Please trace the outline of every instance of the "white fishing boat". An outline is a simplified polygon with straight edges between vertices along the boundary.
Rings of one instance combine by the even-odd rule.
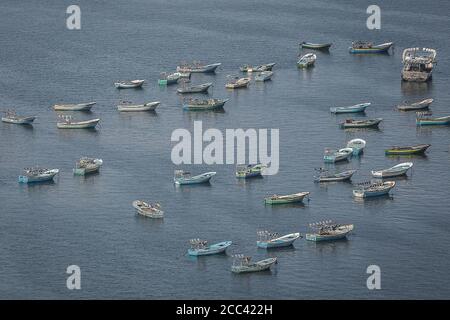
[[[293,233],[281,236],[277,233],[266,231],[258,231],[257,234],[258,238],[257,243],[257,247],[266,249],[291,246],[297,239],[301,238],[300,233]]]
[[[353,139],[348,142],[346,147],[349,148],[351,148],[353,151],[353,155],[356,156],[360,155],[363,152],[366,145],[366,141],[362,139],[356,138],[357,139]]]
[[[119,89],[137,88],[142,87],[143,83],[144,85],[145,80],[133,80],[129,81],[121,81],[115,82],[115,87]]]
[[[409,169],[413,168],[413,163],[411,162],[404,162],[406,163],[401,163],[397,165],[387,169],[381,170],[375,170],[371,171],[373,177],[378,178],[387,178],[405,175]]]
[[[308,53],[304,55],[300,57],[300,58],[297,62],[297,66],[300,68],[306,68],[310,67],[314,65],[317,58],[317,56],[313,53]]]
[[[243,72],[249,72],[247,73],[256,72],[260,73],[259,72],[271,71],[273,67],[274,67],[276,63],[267,63],[269,64],[264,64],[256,66],[249,65],[247,64],[240,67],[240,71]]]
[[[181,65],[177,66],[177,72],[184,73],[214,73],[216,70],[221,64],[222,63],[218,63],[210,64],[206,65],[199,62],[194,61],[192,64],[186,63],[182,63]]]
[[[195,184],[208,183],[212,177],[216,175],[216,172],[209,172],[198,175],[192,176],[190,172],[188,172],[181,170],[175,170],[174,175],[174,183],[178,185],[184,185]]]
[[[363,103],[350,106],[340,107],[334,107],[330,108],[330,112],[337,114],[344,113],[354,113],[365,112],[365,109],[372,104],[369,102],[365,103]]]
[[[83,157],[77,161],[74,170],[73,168],[73,173],[76,175],[85,175],[94,173],[98,172],[103,163],[102,159],[91,158],[85,157]]]
[[[197,85],[187,86],[183,82],[183,86],[177,89],[177,92],[181,94],[192,93],[206,93],[208,90],[213,84],[211,83],[205,83]]]
[[[238,273],[255,272],[262,271],[270,269],[271,266],[277,262],[277,258],[269,258],[255,262],[251,262],[251,257],[242,255],[243,254],[238,254],[233,256],[233,264],[231,268],[231,272]]]
[[[95,128],[99,122],[101,120],[99,119],[94,119],[83,121],[73,121],[71,116],[61,116],[60,118],[61,122],[57,122],[57,128],[62,129],[88,129]]]
[[[36,117],[34,116],[21,116],[17,115],[15,111],[11,110],[6,110],[8,111],[4,111],[5,115],[1,118],[2,122],[8,123],[15,124],[27,125],[32,124]]]
[[[118,111],[123,112],[128,112],[149,111],[154,111],[160,103],[159,101],[145,103],[143,104],[132,104],[131,102],[127,101],[122,101],[117,107]]]
[[[51,169],[36,167],[32,168],[25,168],[23,174],[19,176],[18,180],[20,184],[21,183],[26,183],[43,182],[53,180],[54,176],[58,174],[59,173],[59,169]]]
[[[227,89],[231,89],[246,88],[250,83],[251,79],[249,78],[241,78],[237,76],[228,76],[229,79],[225,86]]]
[[[319,242],[320,241],[327,241],[338,240],[346,238],[354,228],[354,224],[338,224],[334,223],[330,220],[328,221],[324,221],[310,224],[309,227],[314,231],[311,233],[307,233],[305,236],[306,240],[311,241]]]
[[[135,208],[137,213],[146,217],[153,218],[163,218],[164,216],[164,211],[161,210],[161,207],[159,203],[153,204],[148,203],[140,200],[136,200],[132,202],[132,206]]]
[[[429,108],[429,107],[434,100],[431,98],[412,103],[408,102],[405,101],[403,104],[397,106],[398,110],[404,111],[415,110],[420,110]]]
[[[324,182],[329,182],[346,181],[351,179],[353,175],[357,170],[348,170],[336,173],[332,173],[325,169],[321,168],[315,170],[319,171],[319,175],[315,177],[314,181],[319,183]]]
[[[271,71],[263,71],[256,75],[255,76],[255,81],[259,82],[263,82],[266,81],[271,80],[272,77],[274,73]]]
[[[310,192],[300,192],[298,193],[286,195],[277,195],[275,194],[271,196],[264,199],[265,204],[274,205],[281,204],[285,204],[298,203],[303,202],[304,198],[309,196]]]
[[[90,111],[92,107],[97,103],[95,102],[87,102],[89,103],[69,104],[55,104],[52,108],[56,111]]]
[[[358,189],[353,190],[353,195],[358,198],[366,198],[380,196],[388,194],[391,189],[395,187],[396,183],[395,181],[388,181],[384,182],[378,183],[369,182],[357,184],[358,188]]]
[[[348,148],[344,148],[337,150],[325,149],[324,156],[323,158],[325,162],[333,163],[341,161],[347,160],[351,157],[353,153],[353,149],[346,147]]]

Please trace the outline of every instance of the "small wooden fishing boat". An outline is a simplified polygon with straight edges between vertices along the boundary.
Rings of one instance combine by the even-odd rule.
[[[115,87],[119,89],[136,88],[142,87],[143,83],[144,85],[145,80],[133,80],[129,81],[119,81],[115,83]]]
[[[338,107],[334,107],[330,108],[330,112],[338,114],[341,113],[352,113],[365,112],[365,110],[369,105],[370,107],[371,103],[360,103],[362,104],[351,105],[353,106]]]
[[[436,125],[449,125],[450,123],[450,116],[436,117],[428,117],[426,116],[422,113],[417,113],[417,115],[416,122],[417,126]]]
[[[330,173],[328,170],[321,168],[316,171],[319,171],[319,176],[315,176],[315,182],[320,182],[318,183],[325,182],[333,182],[350,180],[353,175],[357,170],[347,170],[342,172],[334,173]]]
[[[199,239],[191,239],[190,242],[191,247],[188,251],[188,255],[193,256],[197,256],[210,255],[222,253],[232,244],[232,241],[227,241],[216,243],[217,244],[208,245],[207,241]]]
[[[91,158],[85,157],[83,157],[77,161],[75,167],[72,172],[76,175],[85,175],[94,173],[98,172],[103,163],[102,159]]]
[[[205,110],[211,110],[216,109],[223,108],[224,104],[230,99],[185,99],[183,103],[183,109],[196,111]]]
[[[393,42],[389,42],[377,45],[373,45],[373,43],[372,42],[364,41],[355,41],[349,49],[349,52],[352,53],[358,54],[385,53],[392,47],[394,43]]]
[[[357,186],[360,188],[353,190],[353,195],[358,198],[362,198],[375,197],[385,195],[389,193],[389,191],[395,187],[396,183],[395,181],[385,181],[387,182],[375,183],[370,182],[357,184]]]
[[[122,101],[117,107],[118,111],[123,112],[127,112],[148,111],[154,111],[156,108],[161,103],[158,101],[145,103],[143,104],[131,104],[130,102],[126,101]]]
[[[161,210],[161,207],[159,203],[154,204],[148,203],[140,200],[136,200],[132,202],[132,206],[135,208],[137,213],[146,217],[153,218],[163,218],[164,216],[164,211]]]
[[[236,177],[239,178],[245,178],[243,179],[259,176],[261,176],[262,172],[265,167],[265,165],[259,164],[247,164],[249,165],[243,164],[241,164],[236,166]]]
[[[21,116],[17,115],[15,111],[11,110],[8,110],[4,112],[5,114],[6,115],[1,118],[2,122],[13,124],[27,125],[32,124],[36,117],[34,116]]]
[[[414,163],[410,162],[404,162],[406,163],[401,163],[397,165],[387,169],[381,170],[376,171],[374,170],[371,171],[372,176],[376,178],[387,178],[401,176],[406,174],[408,170],[412,168]]]
[[[98,123],[99,123],[100,119],[93,119],[85,121],[72,121],[72,117],[68,116],[62,116],[59,118],[63,121],[61,122],[57,122],[57,128],[62,129],[86,129],[95,128]]]
[[[306,68],[310,67],[314,65],[317,58],[318,57],[314,54],[312,53],[308,53],[304,55],[300,57],[300,58],[297,62],[298,69],[299,68]]]
[[[319,222],[310,224],[309,227],[314,231],[311,233],[307,233],[305,237],[306,240],[318,242],[321,241],[327,241],[338,240],[346,238],[351,232],[354,228],[354,224],[338,224],[334,223],[330,220],[328,221]]]
[[[401,74],[402,80],[406,81],[419,82],[424,82],[428,81],[432,79],[432,73],[436,60],[437,51],[435,49],[427,48],[408,48],[404,50],[402,56],[403,68]]]
[[[25,168],[23,174],[19,176],[18,180],[20,184],[21,183],[26,183],[43,182],[53,180],[54,176],[58,174],[59,173],[59,169],[49,169],[37,167],[33,167],[35,168]]]
[[[345,129],[350,128],[360,128],[373,127],[377,127],[379,124],[383,119],[381,118],[374,118],[376,119],[358,120],[350,119],[346,119],[344,122],[340,123],[340,127]]]
[[[263,64],[258,66],[244,65],[240,67],[240,71],[243,72],[262,72],[271,71],[275,65],[277,63],[269,63],[267,64]]]
[[[175,184],[179,185],[183,185],[196,184],[205,183],[209,182],[211,178],[215,175],[216,175],[216,172],[209,172],[194,176],[191,176],[191,174],[182,170],[175,170],[174,176],[174,180]]]
[[[411,103],[405,102],[401,105],[399,105],[397,106],[398,110],[405,111],[414,110],[418,110],[425,109],[429,108],[429,107],[433,101],[433,99],[429,98],[431,99],[427,99],[417,102]]]
[[[341,161],[347,160],[351,157],[353,153],[353,149],[351,148],[344,148],[337,150],[325,149],[323,160],[328,163],[333,163]]]
[[[97,103],[95,102],[87,102],[89,103],[69,104],[55,104],[52,108],[56,111],[90,111],[92,107]]]
[[[301,192],[299,193],[291,194],[287,195],[283,195],[281,196],[276,194],[265,198],[265,204],[275,205],[278,204],[284,204],[302,202],[304,198],[310,194],[310,192]]]
[[[158,84],[161,85],[169,85],[177,83],[180,78],[181,80],[181,75],[179,72],[167,74],[168,73],[164,72],[160,74],[160,78],[158,80]]]
[[[231,89],[246,88],[250,83],[251,79],[249,78],[230,77],[229,78],[229,79],[225,86],[227,89]]]
[[[293,233],[282,236],[279,236],[278,233],[274,233],[267,231],[258,231],[257,234],[258,238],[257,243],[257,247],[266,249],[291,246],[294,242],[296,240],[301,237],[300,233]]]
[[[256,75],[255,76],[255,81],[260,82],[262,82],[270,80],[274,73],[271,71],[263,71]]]
[[[177,89],[177,92],[181,94],[192,93],[206,93],[208,90],[212,85],[212,83],[206,83],[202,84],[189,86],[184,86],[180,88]]]
[[[322,50],[329,50],[329,49],[332,45],[332,43],[314,43],[306,42],[302,42],[301,41],[300,46],[305,49]]]
[[[257,272],[266,270],[270,269],[271,266],[277,262],[277,258],[269,258],[255,262],[251,262],[251,257],[242,255],[243,254],[233,255],[233,264],[230,270],[234,273],[238,273]]]
[[[193,62],[192,64],[188,64],[186,63],[182,64],[179,66],[177,66],[177,72],[188,73],[214,73],[216,70],[221,64],[222,63],[217,63],[205,65],[199,62]]]
[[[356,156],[360,155],[363,152],[366,145],[366,141],[362,139],[356,138],[357,139],[353,139],[348,142],[346,147],[349,148],[353,149],[353,155]]]
[[[428,144],[419,144],[421,145],[407,146],[394,146],[386,150],[385,149],[385,154],[388,155],[405,155],[422,154],[432,145]]]

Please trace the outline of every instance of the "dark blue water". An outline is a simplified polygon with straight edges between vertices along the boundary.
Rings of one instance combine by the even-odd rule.
[[[431,108],[436,116],[449,114],[449,4],[444,1],[378,1],[382,11],[381,31],[370,31],[365,26],[369,1],[236,1],[78,1],[82,12],[82,30],[67,31],[65,10],[70,1],[21,1],[3,0],[0,4],[0,108],[14,108],[20,113],[38,115],[32,129],[0,123],[0,298],[450,298],[449,271],[450,220],[448,216],[450,130],[446,127],[416,129],[414,114],[398,113],[393,106],[405,100],[436,99]],[[175,188],[172,182],[174,166],[170,160],[172,130],[192,127],[194,120],[203,120],[203,128],[278,128],[280,132],[280,170],[277,175],[244,182],[234,179],[234,165],[188,166],[193,172],[218,171],[210,186]],[[320,185],[312,183],[313,168],[321,166],[324,147],[342,147],[349,139],[359,137],[368,141],[365,155],[337,168],[358,168],[354,182],[370,179],[370,170],[386,168],[405,160],[415,162],[407,179],[399,179],[392,197],[360,202],[353,200],[351,183]],[[216,75],[193,75],[193,83],[215,82],[211,96],[230,99],[223,112],[183,113],[175,87],[159,88],[156,83],[160,71],[172,71],[180,61],[223,62]],[[354,234],[346,241],[318,244],[297,240],[294,248],[268,252],[256,248],[256,230],[267,229],[281,233],[305,232],[308,223],[327,219],[356,225]],[[438,61],[431,84],[401,84],[401,49],[412,46],[427,46],[438,49]],[[57,114],[49,107],[58,102],[98,101],[91,114],[74,114],[81,119],[101,117],[101,127],[98,131],[57,130]],[[330,115],[328,107],[354,104],[371,100],[366,117],[384,117],[380,130],[342,131],[337,124],[346,117]],[[274,81],[231,92],[224,89],[227,75],[236,73],[240,65],[272,62],[276,62]],[[280,263],[270,272],[235,276],[229,271],[232,253],[244,253],[258,259],[276,255]],[[232,240],[234,244],[226,255],[194,259],[184,256],[190,239],[195,236],[213,241]],[[307,71],[297,71],[298,41],[334,42],[330,54],[319,53],[315,68]],[[62,169],[54,184],[19,185],[16,180],[23,167],[36,165]],[[395,49],[392,55],[358,56],[348,54],[347,47],[356,39],[368,39],[376,42],[395,41]],[[303,206],[265,207],[262,200],[266,195],[291,193],[310,190],[312,200]],[[135,198],[161,202],[167,216],[162,222],[136,216],[130,204]],[[120,98],[139,102],[159,100],[163,103],[155,114],[119,114],[115,107]],[[386,158],[383,150],[391,145],[432,144],[426,157]],[[89,177],[73,177],[72,169],[76,160],[85,154],[105,160],[100,174]],[[82,290],[69,291],[66,287],[66,267],[73,264],[81,266]],[[371,291],[366,288],[366,268],[373,263],[381,267],[381,290]],[[112,85],[116,79],[148,79],[144,89],[119,91]]]

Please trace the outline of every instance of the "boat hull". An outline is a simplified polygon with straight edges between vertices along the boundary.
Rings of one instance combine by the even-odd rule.
[[[216,63],[214,64],[207,65],[199,68],[196,68],[182,67],[178,66],[177,68],[177,72],[190,73],[214,73],[216,70],[221,64],[222,63]]]
[[[195,176],[188,178],[174,178],[174,183],[178,185],[188,185],[197,184],[208,183],[212,177],[217,173],[215,172],[209,172],[211,173],[206,173],[201,175]]]
[[[160,103],[161,102],[150,102],[152,103],[148,103],[141,105],[121,105],[117,106],[118,111],[123,112],[134,112],[149,111],[153,111],[157,108]]]
[[[268,197],[264,199],[265,204],[272,205],[284,204],[295,203],[303,202],[304,198],[309,195],[309,192],[306,192],[300,195],[297,195],[290,197],[274,199],[271,198],[273,197]]]
[[[436,125],[449,125],[450,123],[450,116],[446,116],[448,117],[434,118],[420,118],[416,119],[416,122],[417,126]]]
[[[315,179],[315,182],[332,182],[345,181],[351,179],[356,170],[351,170],[343,172],[342,172],[338,174],[334,175],[318,177],[319,178]]]
[[[353,193],[354,197],[361,198],[367,198],[383,196],[389,194],[389,193],[395,186],[395,182],[392,182],[392,183],[383,189],[381,190],[376,190],[372,191],[366,190],[353,190]]]
[[[317,44],[304,42],[300,44],[301,47],[306,49],[321,50],[329,50],[330,46],[331,48],[332,43],[321,44]]]
[[[225,252],[228,247],[232,244],[232,241],[227,241],[215,244],[214,244],[204,249],[189,249],[188,251],[188,255],[193,256],[203,256],[208,255],[219,254]]]
[[[54,105],[53,108],[56,111],[90,111],[92,107],[97,103],[95,102],[89,102],[91,103],[73,104],[68,104],[58,105]]]
[[[431,145],[426,145],[424,146],[419,148],[403,149],[389,149],[385,150],[385,154],[388,155],[408,155],[423,154],[430,146]]]
[[[371,48],[355,48],[351,47],[349,48],[349,52],[353,54],[370,54],[383,53],[387,53],[390,48],[392,47],[393,43],[388,43],[376,46],[375,46]]]
[[[47,173],[39,176],[32,176],[20,175],[18,179],[18,182],[21,183],[36,183],[50,181],[59,173],[59,170],[58,169],[54,169]]]
[[[98,123],[101,120],[99,119],[92,119],[94,120],[80,122],[70,123],[64,123],[66,122],[61,123],[57,123],[57,128],[62,129],[88,129],[95,128]]]
[[[269,259],[262,260],[248,266],[233,266],[231,267],[231,271],[235,273],[240,273],[257,272],[267,270],[277,261],[277,258],[267,258]]]
[[[340,240],[346,238],[350,231],[340,234],[332,235],[307,234],[305,236],[305,240],[317,242],[323,241],[327,241]]]
[[[370,120],[363,122],[345,122],[341,123],[340,127],[344,129],[355,128],[365,128],[378,127],[378,126],[382,120],[383,119],[376,119],[378,120],[374,120],[370,121]]]
[[[334,107],[330,108],[330,112],[337,114],[348,113],[356,113],[365,112],[365,110],[369,105],[370,107],[370,103],[363,103],[365,104],[353,105],[355,106],[341,107]]]
[[[209,83],[201,85],[183,88],[179,88],[178,87],[177,92],[181,94],[194,93],[206,93],[211,85],[212,85],[212,83]]]
[[[142,87],[145,81],[144,80],[140,80],[135,83],[125,83],[117,82],[115,83],[115,87],[118,89],[123,89],[138,88]]]
[[[1,117],[3,118],[1,120],[6,123],[15,124],[19,124],[23,125],[32,124],[36,117],[32,116],[30,117],[22,117],[17,119],[5,117]]]

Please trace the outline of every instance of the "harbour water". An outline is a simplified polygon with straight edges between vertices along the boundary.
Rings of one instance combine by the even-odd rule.
[[[449,127],[415,128],[415,113],[399,113],[394,106],[405,100],[435,99],[431,107],[435,115],[449,115],[450,45],[448,36],[450,3],[442,1],[430,3],[415,0],[377,1],[381,9],[381,30],[368,30],[366,25],[368,1],[239,0],[219,1],[183,0],[77,1],[82,11],[81,31],[66,29],[67,4],[60,1],[2,1],[0,5],[2,16],[0,23],[0,109],[15,108],[18,114],[37,115],[33,128],[0,123],[0,298],[252,298],[384,298],[449,298],[450,247],[448,200],[450,186]],[[235,180],[233,165],[200,165],[183,167],[195,172],[218,171],[210,185],[176,188],[172,180],[174,168],[171,159],[171,131],[180,128],[191,129],[195,120],[202,120],[204,128],[278,128],[280,132],[280,170],[277,175],[246,181]],[[365,155],[335,167],[359,169],[352,181],[359,182],[370,179],[370,170],[388,168],[400,162],[411,161],[415,164],[407,178],[399,179],[391,197],[359,202],[352,199],[352,183],[313,184],[314,169],[323,165],[323,149],[343,147],[353,137],[367,140]],[[215,82],[209,96],[228,99],[223,112],[183,112],[176,86],[160,87],[156,84],[160,72],[173,70],[181,61],[222,62],[216,75],[192,75],[192,83]],[[307,231],[308,223],[327,220],[355,224],[355,230],[347,241],[314,244],[300,238],[292,248],[268,251],[256,248],[256,231],[267,229],[282,234]],[[437,64],[430,84],[401,83],[400,77],[402,48],[419,46],[437,48]],[[50,108],[52,104],[97,101],[91,113],[73,113],[78,119],[102,118],[98,131],[56,129],[57,113]],[[367,118],[384,117],[379,130],[343,131],[337,124],[348,116],[330,114],[328,108],[366,102],[373,102],[366,112]],[[228,91],[224,88],[227,75],[239,73],[239,65],[277,62],[272,82],[252,83],[248,89]],[[230,273],[232,253],[244,253],[256,260],[276,256],[279,262],[271,272],[237,275]],[[214,242],[233,240],[227,255],[193,258],[185,256],[191,238],[202,238]],[[306,71],[295,68],[300,41],[334,42],[329,53],[317,52],[316,66]],[[23,168],[35,165],[61,169],[61,173],[54,183],[18,185],[17,178]],[[347,50],[352,41],[361,39],[377,42],[395,41],[394,53],[387,55],[350,55]],[[130,203],[137,198],[160,202],[166,214],[163,222],[136,216]],[[264,206],[263,199],[266,195],[296,193],[310,190],[312,200],[302,205]],[[95,156],[105,161],[99,174],[87,177],[73,176],[72,169],[80,156]],[[426,156],[407,157],[386,157],[383,150],[391,145],[432,144]],[[121,98],[135,102],[162,101],[156,113],[120,114],[115,107]],[[66,289],[66,267],[75,264],[81,267],[81,290]],[[377,264],[381,269],[381,290],[366,289],[366,267]],[[143,90],[117,90],[112,83],[117,80],[147,79]]]

